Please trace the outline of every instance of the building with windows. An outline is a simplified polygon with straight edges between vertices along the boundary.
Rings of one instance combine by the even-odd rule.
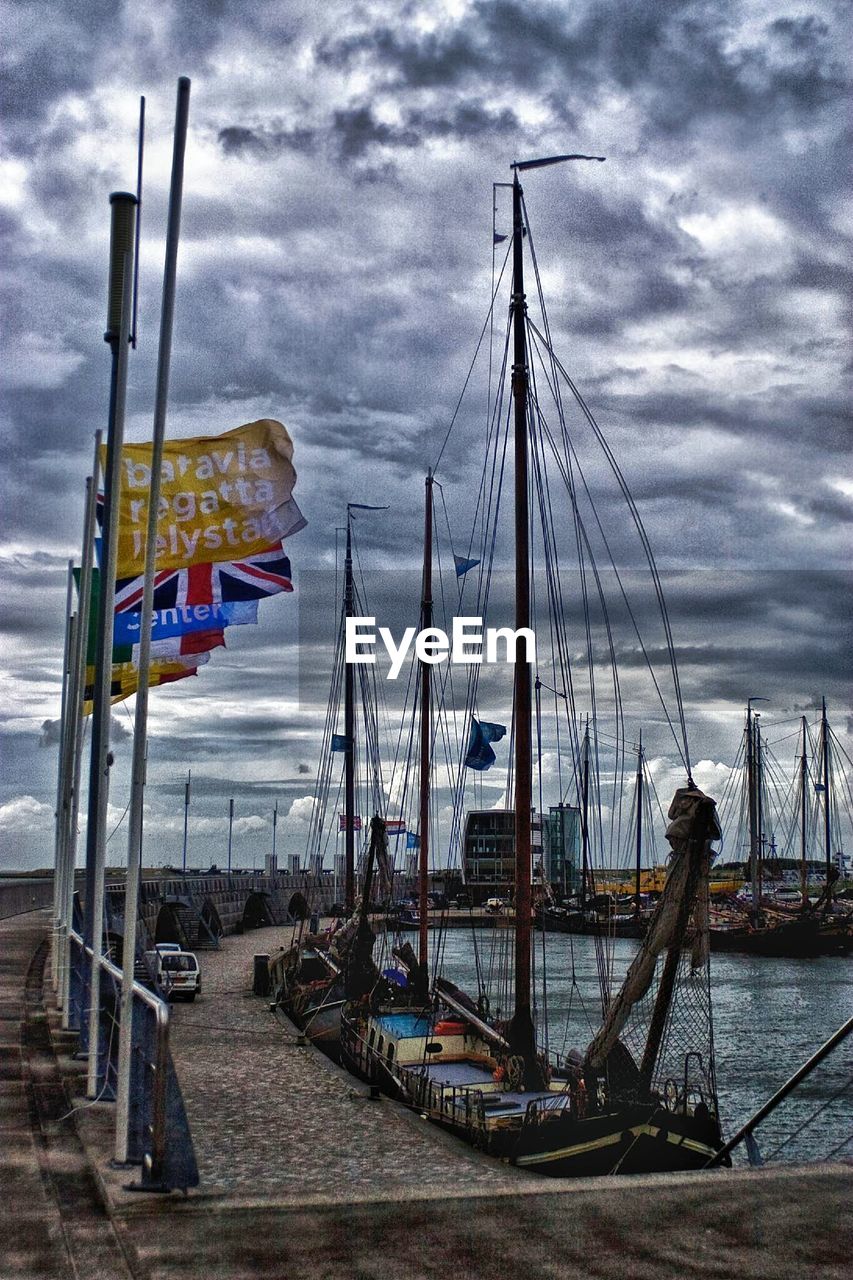
[[[483,811],[469,811],[466,816],[463,840],[463,861],[465,888],[473,905],[480,905],[491,897],[512,898],[515,874],[514,810],[487,810]],[[532,818],[532,875],[536,881],[538,869],[543,865],[543,828],[542,817],[534,811]]]
[[[544,824],[545,873],[553,891],[558,897],[569,896],[577,892],[579,885],[579,867],[581,855],[581,831],[580,810],[572,806],[562,804],[550,807],[548,816]]]

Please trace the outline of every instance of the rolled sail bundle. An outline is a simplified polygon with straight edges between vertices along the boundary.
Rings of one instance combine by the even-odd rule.
[[[586,1051],[584,1069],[595,1076],[607,1070],[612,1082],[633,1091],[650,1089],[672,1007],[681,960],[682,947],[689,933],[693,939],[688,968],[693,972],[708,963],[708,881],[713,854],[712,845],[721,835],[714,801],[692,786],[677,790],[668,811],[670,822],[665,835],[673,850],[666,884],[641,946],[628,971],[620,991],[611,1002],[602,1025]],[[649,992],[658,966],[658,958],[667,952],[643,1045],[637,1045],[634,1054],[620,1038],[635,1008]]]

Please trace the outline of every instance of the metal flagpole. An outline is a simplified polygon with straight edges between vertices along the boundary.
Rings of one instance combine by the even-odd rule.
[[[118,191],[110,196],[112,219],[107,329],[105,337],[112,349],[112,367],[105,475],[100,587],[87,832],[85,935],[92,948],[89,994],[87,1097],[97,1096],[100,996],[100,964],[103,941],[104,877],[109,772],[113,757],[109,751],[115,587],[118,552],[118,508],[121,450],[123,441],[132,300],[133,254],[136,196]]]
[[[234,808],[234,798],[229,798],[229,818],[228,841],[227,864],[227,870],[230,875],[232,866],[232,840],[233,830]]]
[[[191,793],[191,770],[188,770],[187,781],[185,785],[184,821],[183,832],[182,865],[182,872],[185,874],[187,870],[187,852],[188,830],[188,816]]]
[[[128,1128],[130,1091],[133,988],[141,859],[151,638],[158,513],[172,341],[177,259],[181,215],[184,161],[188,119],[190,80],[181,76],[178,85],[162,302],[149,493],[144,577],[141,613],[138,688],[136,701],[125,901],[125,919],[115,1143],[115,1160],[125,1164],[128,1153]],[[186,872],[187,824],[191,780],[188,773],[185,797],[183,868]]]
[[[53,915],[53,924],[51,940],[51,973],[54,990],[58,988],[58,961],[60,921],[63,884],[65,843],[64,837],[63,808],[67,762],[66,744],[69,736],[68,702],[69,686],[68,678],[73,640],[74,623],[72,614],[73,596],[73,558],[67,564],[65,626],[60,713],[60,723],[55,821],[55,849]]]
[[[69,875],[65,887],[66,896],[64,909],[65,929],[63,941],[62,988],[63,1029],[69,1029],[70,978],[71,964],[69,932],[73,924],[78,819],[79,815],[85,721],[84,710],[91,600],[91,588],[96,518],[96,501],[100,463],[100,451],[102,434],[99,429],[95,434],[94,457],[92,476],[87,478],[86,503],[78,601],[78,617],[80,621],[77,637],[75,684],[73,770],[71,782],[71,801],[68,819],[68,858]]]
[[[70,834],[69,820],[74,762],[76,693],[76,670],[75,659],[81,624],[79,611],[70,616],[69,653],[67,671],[67,691],[65,699],[64,724],[61,747],[62,765],[62,784],[59,805],[59,844],[57,862],[56,928],[52,978],[56,997],[56,1009],[62,1009],[62,967],[64,956],[63,931],[65,927],[64,911],[67,894],[67,878],[69,874]]]

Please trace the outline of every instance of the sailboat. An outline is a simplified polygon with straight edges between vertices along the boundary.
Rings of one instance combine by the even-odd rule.
[[[514,887],[513,1008],[508,1017],[494,1015],[482,992],[475,999],[439,972],[428,982],[427,876],[430,842],[431,666],[420,663],[420,926],[418,954],[397,947],[394,966],[373,983],[368,977],[350,982],[341,1020],[341,1057],[344,1065],[468,1142],[531,1171],[558,1177],[701,1168],[721,1149],[712,1046],[708,974],[708,882],[713,842],[720,837],[713,801],[697,789],[689,775],[670,805],[667,838],[673,850],[667,883],[620,990],[608,999],[602,1024],[585,1050],[556,1054],[537,1043],[532,978],[533,669],[530,660],[516,661],[514,670],[512,760],[515,873]],[[519,172],[579,156],[564,156],[513,164],[512,294],[511,298],[515,565],[515,632],[531,628],[529,461],[537,471],[540,461],[530,437],[527,311],[524,287],[524,239],[530,245]],[[431,525],[433,476],[427,482],[421,623],[428,627],[432,616]],[[371,958],[375,941],[363,910],[357,947],[364,962]],[[378,813],[372,821],[371,845],[377,856],[385,843],[385,825]],[[553,357],[550,367],[555,377],[562,369]]]
[[[353,666],[344,661],[345,619],[355,616],[356,588],[353,567],[353,509],[380,509],[350,502],[347,512],[342,604],[316,791],[316,803],[308,838],[308,864],[321,862],[337,817],[330,803],[332,764],[335,751],[344,755],[343,785],[344,811],[339,820],[344,834],[344,910],[322,931],[308,929],[312,907],[301,893],[292,900],[290,914],[299,921],[292,943],[270,959],[270,978],[277,1005],[312,1042],[334,1060],[338,1061],[341,1011],[345,999],[347,975],[360,921],[356,911],[356,836],[362,822],[356,811],[356,743],[357,717]],[[364,723],[369,726],[376,717],[368,684],[362,688]],[[337,733],[341,685],[343,689],[343,734]],[[367,787],[375,797],[380,785],[374,775]],[[361,901],[369,907],[371,896],[369,879]],[[375,758],[375,746],[365,754]]]
[[[629,834],[633,859],[633,894],[620,911],[613,890],[596,893],[594,869],[589,864],[588,841],[589,823],[588,812],[589,796],[588,777],[590,758],[589,732],[587,728],[583,744],[583,783],[581,789],[583,807],[580,819],[581,843],[581,870],[579,890],[575,902],[566,910],[543,904],[538,913],[539,922],[545,931],[593,936],[638,938],[644,935],[649,919],[649,909],[644,909],[643,868],[646,834],[650,826],[649,787],[641,733],[638,741],[632,821]]]
[[[768,857],[767,837],[768,805],[765,778],[765,747],[758,717],[750,699],[747,705],[743,751],[743,784],[748,837],[750,892],[748,906],[736,900],[714,911],[710,936],[712,949],[768,956],[798,958],[849,954],[853,947],[853,914],[833,906],[834,889],[840,873],[834,859],[832,823],[834,784],[831,749],[832,739],[823,698],[816,756],[819,778],[812,780],[809,763],[809,732],[806,717],[802,717],[796,800],[800,864],[800,903],[795,907],[777,904],[765,891]],[[821,829],[825,867],[823,888],[813,903],[808,892],[809,835]],[[813,820],[811,802],[813,795],[820,803]]]

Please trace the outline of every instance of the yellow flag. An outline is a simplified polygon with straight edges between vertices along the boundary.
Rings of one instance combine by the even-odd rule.
[[[219,435],[165,441],[161,477],[156,564],[158,570],[183,569],[196,564],[237,560],[260,553],[306,524],[291,495],[297,477],[292,463],[293,443],[285,427],[274,419],[261,419]],[[148,443],[122,447],[119,508],[118,578],[127,578],[143,574],[152,445]]]
[[[153,687],[197,674],[197,666],[208,659],[209,655],[192,655],[192,666],[189,659],[169,661],[152,661],[150,665],[149,680],[149,687]],[[138,689],[138,668],[132,663],[113,664],[111,679],[111,703],[115,704],[124,700],[136,693]],[[86,682],[84,693],[83,715],[92,715],[95,669],[93,665],[86,668]]]

